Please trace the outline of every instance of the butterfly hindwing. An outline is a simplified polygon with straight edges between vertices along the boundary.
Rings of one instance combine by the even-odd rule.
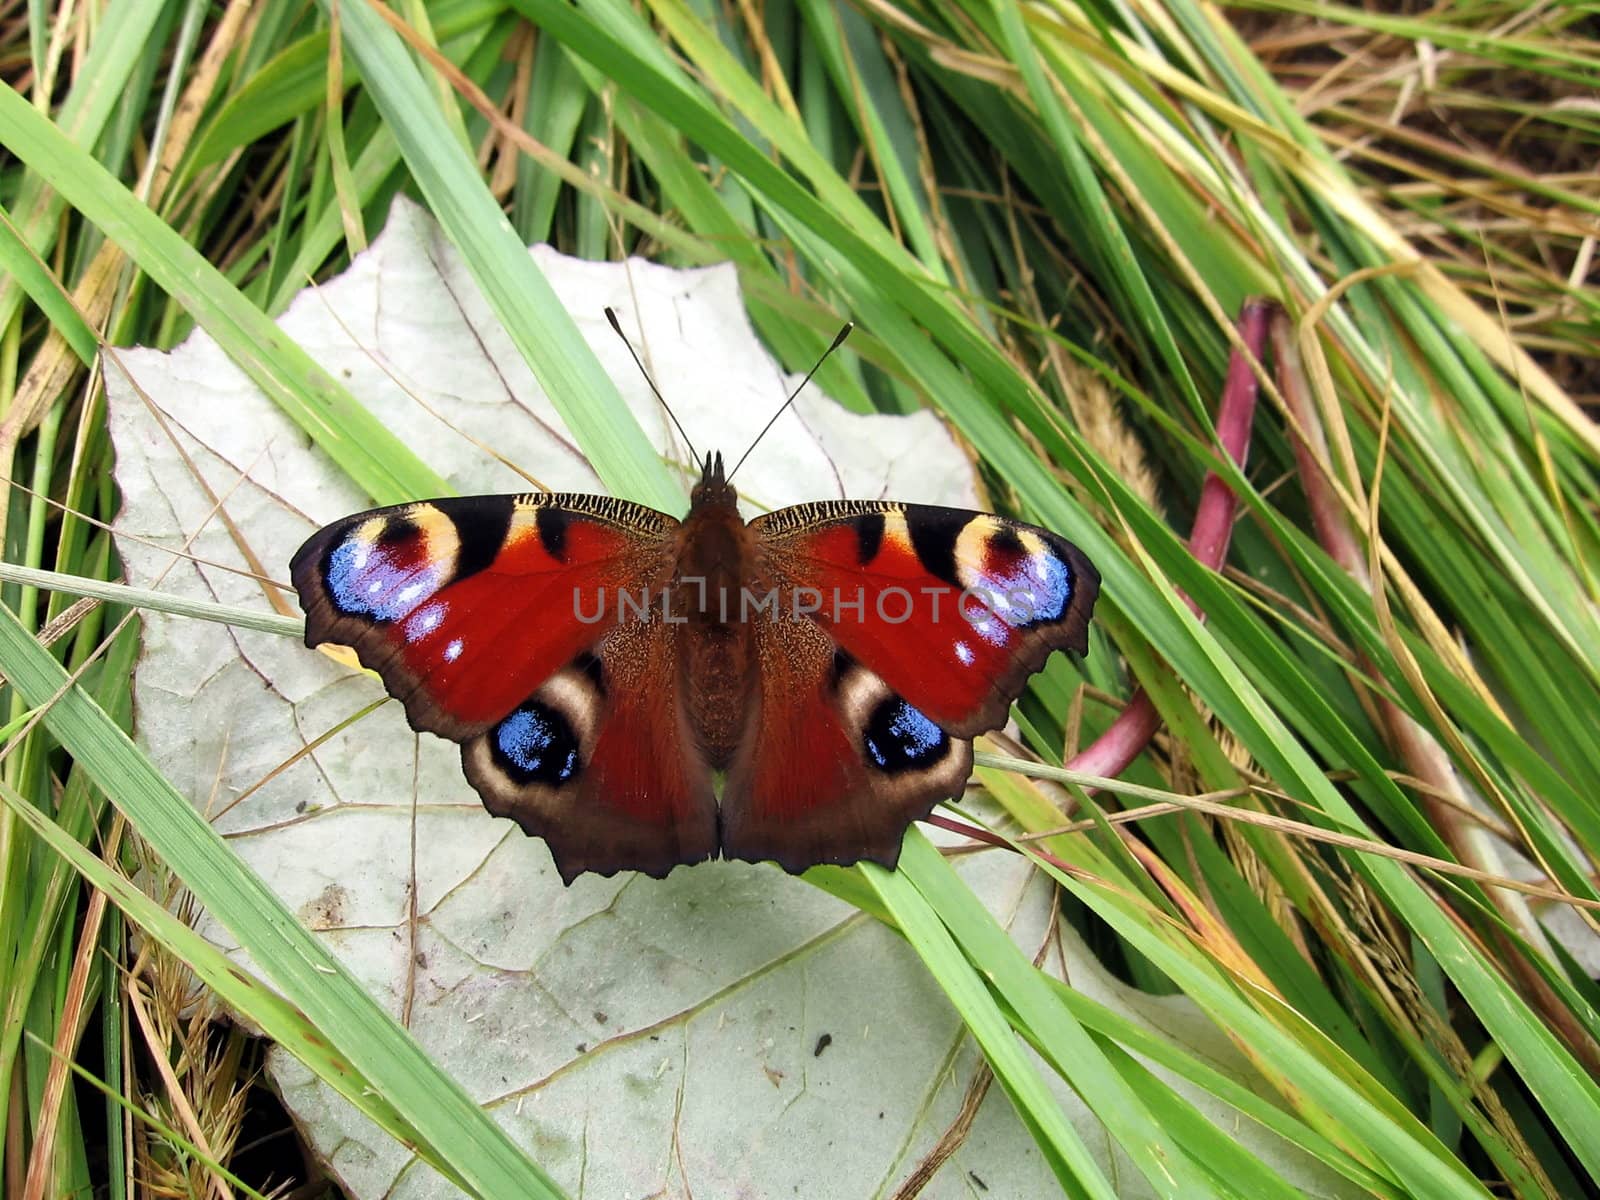
[[[291,576],[307,618],[307,645],[331,642],[350,646],[404,706],[411,725],[458,741],[478,734],[528,698],[542,682],[599,642],[614,621],[615,611],[584,610],[584,601],[599,591],[651,581],[669,566],[667,545],[679,522],[648,508],[599,496],[534,494],[468,497],[423,501],[358,514],[326,526],[305,543],[291,561]]]
[[[972,768],[971,742],[948,734],[891,689],[877,675],[839,649],[821,627],[808,620],[782,619],[755,623],[759,684],[743,738],[727,773],[721,804],[722,851],[727,858],[775,861],[793,874],[819,863],[849,864],[868,858],[891,868],[897,860],[906,825],[927,815],[938,802],[960,795]]]
[[[499,723],[462,745],[463,770],[491,813],[515,820],[528,835],[543,837],[565,882],[588,870],[607,876],[626,868],[662,878],[677,864],[698,862],[714,855],[717,847],[716,807],[709,769],[685,723],[677,676],[679,626],[656,619],[619,625],[601,642],[596,655],[586,655],[552,677]]]
[[[1099,574],[1077,548],[1050,531],[994,515],[941,507],[883,502],[818,502],[779,510],[753,521],[762,571],[793,591],[803,591],[805,606],[816,606],[813,618],[843,650],[950,735],[969,738],[1003,724],[1012,703],[1053,650],[1086,651],[1088,623],[1099,588]]]

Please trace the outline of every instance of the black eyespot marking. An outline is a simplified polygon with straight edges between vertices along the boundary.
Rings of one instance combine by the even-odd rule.
[[[549,505],[541,505],[536,510],[536,524],[543,548],[550,556],[559,562],[564,562],[566,553],[566,534],[569,518],[565,512]]]
[[[391,547],[408,541],[420,534],[420,526],[405,516],[391,516],[384,523],[375,540],[379,547]]]
[[[511,516],[511,505],[503,497],[493,497],[468,509],[447,513],[456,529],[459,547],[453,579],[463,579],[490,566],[498,555],[507,537]]]
[[[987,538],[987,549],[989,553],[1007,561],[1027,556],[1028,552],[1014,529],[1005,525],[1000,525]]]
[[[855,663],[849,654],[842,649],[836,647],[830,667],[828,681],[830,689],[836,690],[847,673],[854,667]]]
[[[922,511],[908,517],[907,525],[912,545],[922,566],[941,581],[959,588],[963,586],[957,574],[955,552],[959,536],[971,517],[961,512]]]
[[[948,734],[923,714],[898,696],[891,696],[876,705],[863,733],[864,745],[869,761],[888,774],[925,769],[940,761],[949,753],[951,742]]]
[[[573,668],[586,676],[591,682],[597,694],[603,698],[606,694],[606,687],[603,666],[600,659],[591,653],[583,652],[572,663]]]
[[[581,769],[578,740],[569,722],[559,711],[531,698],[492,729],[489,738],[490,750],[496,765],[515,782],[522,785],[539,784],[558,787],[575,779]]]
[[[856,529],[858,540],[858,564],[867,565],[877,554],[881,545],[885,524],[884,514],[880,512],[862,513],[856,520]]]

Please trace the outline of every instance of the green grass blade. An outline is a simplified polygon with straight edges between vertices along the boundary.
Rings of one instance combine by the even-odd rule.
[[[375,501],[384,503],[449,493],[449,487],[422,464],[381,424],[168,225],[137,200],[115,178],[9,88],[0,88],[0,140],[145,270],[150,277],[184,306],[265,393],[336,459]]]
[[[8,611],[0,610],[0,668],[17,692],[38,706],[54,701],[44,718],[49,729],[210,914],[229,930],[283,996],[318,1032],[284,1039],[287,1048],[319,1035],[406,1123],[437,1163],[444,1164],[480,1197],[560,1197],[560,1190],[373,1000],[349,971],[287,911],[267,885],[232,854],[218,835],[151,765],[127,736],[69,678]],[[42,816],[32,823],[59,853],[71,853],[66,835],[54,836]],[[132,916],[154,917],[123,892],[118,900]],[[82,869],[92,866],[85,851],[74,863]],[[185,948],[203,961],[206,953],[191,943]]]
[[[341,7],[348,52],[360,65],[370,93],[400,146],[403,157],[432,209],[510,336],[612,494],[671,511],[682,509],[683,495],[594,356],[573,321],[533,261],[439,110],[436,98],[397,36],[363,0]]]

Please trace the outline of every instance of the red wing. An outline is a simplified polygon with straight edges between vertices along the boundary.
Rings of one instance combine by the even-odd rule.
[[[322,529],[303,545],[291,561],[291,575],[307,618],[307,645],[331,642],[352,646],[364,665],[380,674],[388,692],[403,703],[411,726],[459,741],[481,733],[534,693],[541,683],[598,643],[617,620],[619,590],[654,586],[669,563],[668,542],[679,522],[651,509],[598,496],[532,494],[442,499],[380,509],[346,518]]]
[[[688,729],[679,697],[678,625],[652,618],[618,625],[602,642],[596,656],[586,656],[551,678],[491,729],[462,745],[463,770],[491,813],[515,820],[527,834],[543,838],[565,883],[587,870],[608,876],[626,868],[662,878],[676,865],[710,858],[717,849],[716,805],[709,768]]]
[[[584,871],[635,869],[660,877],[680,862],[700,861],[716,850],[716,813],[709,769],[686,727],[680,703],[677,626],[662,622],[657,606],[632,610],[636,619],[619,626],[622,597],[657,591],[670,571],[670,544],[679,522],[652,510],[603,497],[538,494],[434,500],[357,514],[322,529],[292,559],[291,574],[307,616],[307,644],[349,644],[404,706],[412,726],[462,742],[463,770],[491,813],[516,820],[528,834],[544,838],[565,882]]]
[[[720,810],[722,851],[725,857],[756,861],[773,860],[794,874],[820,863],[851,864],[867,858],[893,868],[908,823],[926,816],[939,801],[960,795],[972,768],[971,742],[952,737],[892,691],[876,674],[837,650],[830,638],[813,622],[784,620],[755,622],[759,685],[756,702],[725,780]]]
[[[1001,725],[1027,680],[1057,648],[1085,652],[1088,625],[1099,586],[1099,574],[1076,547],[1046,530],[992,515],[932,506],[847,501],[810,504],[776,511],[750,523],[758,538],[759,575],[776,585],[787,616],[796,605],[815,608],[812,617],[842,648],[944,730],[968,738]]]

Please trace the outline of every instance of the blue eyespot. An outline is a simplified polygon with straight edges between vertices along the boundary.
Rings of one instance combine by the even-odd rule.
[[[502,721],[491,731],[491,741],[495,759],[508,776],[522,784],[536,783],[553,786],[564,784],[577,776],[580,767],[578,742],[570,724],[562,714],[536,700],[529,700]]]
[[[886,773],[924,768],[942,759],[949,750],[950,740],[946,732],[903,699],[891,696],[874,709],[864,732],[864,747],[870,760]]]
[[[1024,628],[1039,623],[1051,623],[1061,620],[1070,604],[1073,593],[1072,573],[1066,563],[1050,552],[1022,557],[1008,569],[982,571],[968,594],[972,599],[963,605],[963,614],[985,640],[997,645],[1005,645],[1007,628]]]
[[[408,563],[388,546],[372,543],[351,535],[329,551],[325,565],[325,579],[329,595],[340,613],[352,616],[369,616],[377,620],[396,620],[405,617],[437,591],[440,583],[437,572],[431,565]]]

